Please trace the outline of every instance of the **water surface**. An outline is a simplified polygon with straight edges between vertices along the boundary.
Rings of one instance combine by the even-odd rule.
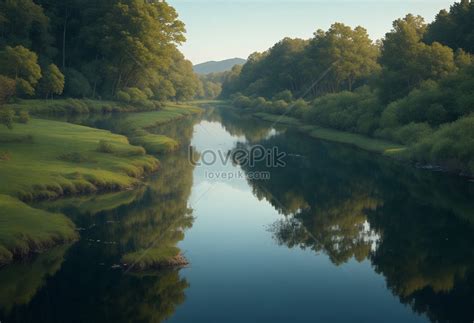
[[[147,179],[147,185],[131,191],[44,203],[40,207],[61,211],[71,217],[80,229],[81,239],[75,244],[54,249],[27,262],[15,264],[0,271],[0,322],[430,322],[471,322],[474,318],[474,226],[473,183],[461,178],[414,168],[348,147],[311,139],[289,129],[281,128],[227,111],[209,111],[200,119],[188,119],[158,128],[153,131],[178,137],[182,148],[179,152],[160,157],[163,171]],[[196,166],[189,162],[187,147],[191,145],[198,155],[210,150],[224,152],[251,147],[256,144],[286,152],[286,167],[269,167],[263,162],[251,167],[218,161],[211,165]],[[169,269],[138,271],[119,266],[123,259],[136,253],[158,257],[174,250],[178,247],[191,264],[182,270]],[[108,129],[115,123],[112,116],[107,120],[99,119],[79,121]],[[254,172],[267,172],[271,177],[266,180],[252,180],[244,176]],[[221,173],[242,175],[229,180],[209,176]]]

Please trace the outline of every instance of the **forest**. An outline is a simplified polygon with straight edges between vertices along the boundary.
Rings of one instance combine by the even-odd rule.
[[[380,40],[375,41],[370,38],[366,29],[360,26],[353,28],[342,23],[335,23],[326,31],[318,29],[310,40],[285,38],[263,53],[252,53],[244,66],[236,66],[224,76],[221,97],[231,99],[235,106],[246,110],[296,118],[303,123],[325,127],[391,141],[404,145],[407,149],[400,151],[400,157],[426,165],[437,165],[449,170],[465,174],[474,174],[474,67],[473,63],[474,43],[474,2],[467,0],[455,3],[447,10],[440,11],[432,22],[427,24],[422,16],[410,14],[393,22],[393,28]]]
[[[203,85],[192,69],[192,63],[185,58],[176,47],[185,41],[185,28],[174,8],[162,1],[127,1],[109,0],[103,1],[81,0],[55,1],[49,0],[1,0],[0,8],[0,104],[5,103],[13,97],[48,99],[55,97],[81,98],[121,101],[153,108],[153,103],[169,100],[186,100],[203,95]],[[12,117],[11,112],[3,110],[1,118],[7,125]]]

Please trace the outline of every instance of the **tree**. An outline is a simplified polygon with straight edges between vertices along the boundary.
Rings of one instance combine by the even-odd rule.
[[[405,18],[394,21],[392,31],[386,34],[385,38],[382,43],[382,50],[380,60],[382,66],[381,83],[380,87],[382,99],[386,102],[392,101],[406,95],[423,81],[429,79],[437,79],[445,76],[455,70],[454,58],[453,51],[449,48],[438,43],[434,43],[430,45],[423,43],[422,39],[427,27],[422,17],[409,14]]]
[[[331,83],[330,88],[331,92],[338,91],[341,85],[345,85],[350,92],[357,81],[366,78],[377,71],[380,68],[377,62],[379,52],[378,48],[370,39],[366,30],[359,26],[353,29],[341,23],[334,23],[326,33],[319,29],[316,33],[309,48],[307,56],[311,58],[308,64],[313,64],[318,66],[315,75],[319,75],[332,66],[329,77],[325,78]]]
[[[13,96],[15,93],[16,83],[13,79],[0,75],[0,107],[4,104],[8,102],[9,98]]]
[[[49,31],[49,19],[45,14],[42,6],[35,3],[31,0],[4,0],[0,2],[0,48],[9,45],[21,45],[41,55],[53,56],[55,52],[53,46],[53,39]]]
[[[35,53],[22,46],[11,47],[7,46],[4,51],[0,51],[0,73],[15,80],[19,94],[30,95],[35,95],[35,88],[41,76],[41,69],[37,62],[38,59]]]
[[[53,64],[51,64],[45,68],[43,77],[40,82],[39,86],[42,93],[46,99],[53,96],[53,94],[61,95],[63,92],[65,82],[65,78],[57,66]]]
[[[461,0],[461,1],[453,4],[450,8],[449,12],[445,10],[441,10],[436,17],[436,18],[428,27],[427,33],[424,38],[427,43],[439,42],[454,49],[460,48],[470,53],[474,53],[474,2],[467,0]]]

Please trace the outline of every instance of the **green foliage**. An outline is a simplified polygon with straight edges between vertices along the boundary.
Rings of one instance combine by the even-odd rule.
[[[449,12],[443,9],[437,15],[435,19],[428,27],[427,33],[424,38],[428,43],[439,42],[454,49],[461,48],[471,53],[474,53],[474,2],[467,0],[462,0],[453,4],[450,8]]]
[[[0,228],[0,264],[5,264],[11,262],[14,256],[24,256],[33,252],[40,251],[52,246],[77,239],[77,234],[74,229],[74,223],[62,214],[55,214],[32,208],[15,198],[5,195],[0,195],[0,221],[2,225]]]
[[[13,127],[14,116],[14,112],[10,109],[0,109],[0,124],[5,126],[10,129],[14,128]]]
[[[452,170],[462,171],[474,176],[474,115],[470,115],[462,118],[452,123],[441,126],[432,136],[426,137],[420,142],[413,147],[410,151],[410,157],[417,161],[444,166]]]
[[[45,69],[40,91],[44,97],[62,93],[64,87],[64,95],[76,98],[92,97],[97,98],[116,98],[119,91],[136,88],[145,93],[148,99],[169,100],[167,99],[186,100],[202,94],[202,84],[192,70],[192,64],[184,58],[176,47],[184,41],[184,25],[178,18],[178,14],[167,2],[158,0],[133,0],[125,2],[116,0],[107,1],[98,6],[95,1],[85,0],[76,1],[22,0],[20,1],[0,1],[0,48],[6,48],[1,65],[0,73],[15,79],[19,95],[33,95],[40,75],[32,77],[31,64],[31,57],[19,52],[21,48],[39,56],[39,60]],[[16,75],[14,60],[21,61],[20,67],[28,69],[26,75]],[[60,71],[52,66],[59,66],[65,75],[65,85]],[[16,53],[9,52],[13,45]]]
[[[280,93],[284,93],[282,99],[289,102],[292,96],[307,95],[314,97],[320,94],[339,91],[342,87],[351,91],[356,85],[360,85],[367,82],[370,77],[380,69],[377,60],[379,53],[378,47],[369,39],[367,32],[364,28],[360,27],[353,29],[340,23],[334,23],[326,33],[319,29],[311,40],[307,40],[285,38],[263,53],[253,53],[248,59],[246,64],[241,68],[235,68],[223,82],[222,96],[228,97],[233,93],[239,92],[249,96],[263,96],[278,101]],[[314,82],[321,76],[325,76],[318,82]],[[290,92],[290,97],[285,91]]]
[[[429,79],[435,80],[447,75],[455,70],[453,50],[436,42],[430,45],[423,43],[422,38],[427,28],[422,17],[409,14],[405,18],[394,21],[392,31],[386,34],[385,38],[382,42],[382,50],[380,60],[382,67],[382,73],[380,77],[380,82],[381,96],[384,102],[388,102],[402,97],[406,95],[423,81]]]
[[[433,132],[432,128],[428,124],[424,123],[416,123],[412,122],[397,129],[393,131],[391,140],[405,144],[411,144],[416,143],[425,138],[430,136]]]
[[[29,122],[30,120],[30,116],[28,112],[26,111],[20,111],[18,115],[18,122],[21,123],[25,124]]]
[[[354,132],[371,135],[378,126],[382,106],[378,99],[376,94],[366,87],[363,87],[354,92],[350,92],[346,91],[338,93],[325,95],[315,100],[303,116],[304,120],[327,127],[331,127],[340,130]]]
[[[100,140],[99,142],[99,146],[97,150],[98,151],[104,153],[113,153],[114,151],[112,144],[104,140]]]
[[[293,96],[291,92],[292,91],[286,90],[283,91],[278,93],[273,97],[274,102],[275,101],[282,100],[288,103],[289,103],[293,100]]]
[[[129,102],[131,101],[131,97],[129,93],[126,92],[121,90],[117,92],[116,99],[122,102]]]
[[[4,50],[0,51],[0,73],[15,80],[16,80],[18,94],[31,96],[35,94],[35,88],[41,76],[41,69],[37,62],[38,58],[35,53],[20,45],[15,47],[6,46]]]
[[[71,68],[67,68],[65,72],[65,84],[64,93],[68,96],[76,98],[81,98],[88,97],[92,94],[92,89],[90,84],[86,77],[83,74],[76,70]]]
[[[9,78],[2,75],[0,75],[0,107],[6,103],[7,103],[10,98],[15,94],[16,88],[16,83],[14,79]]]
[[[63,93],[65,81],[65,76],[61,72],[57,66],[53,64],[49,64],[43,71],[43,76],[40,82],[39,86],[40,90],[46,99],[53,96],[53,94],[60,95]]]

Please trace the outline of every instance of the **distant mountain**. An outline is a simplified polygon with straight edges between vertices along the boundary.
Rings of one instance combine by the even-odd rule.
[[[207,74],[211,73],[222,72],[231,70],[233,66],[237,65],[241,65],[245,63],[246,61],[245,59],[239,58],[231,58],[233,59],[229,59],[220,61],[213,61],[205,62],[200,64],[194,65],[194,71],[198,74]]]

